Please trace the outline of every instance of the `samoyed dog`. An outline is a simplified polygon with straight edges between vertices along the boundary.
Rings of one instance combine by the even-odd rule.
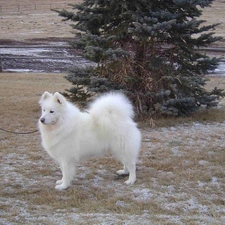
[[[45,91],[39,102],[42,109],[42,114],[39,120],[39,129],[41,134],[43,147],[51,157],[55,159],[58,163],[62,172],[62,179],[56,182],[56,190],[62,190],[68,188],[76,172],[76,166],[80,160],[95,156],[100,156],[105,153],[109,152],[118,160],[123,164],[123,169],[116,172],[119,175],[129,174],[129,179],[124,183],[133,184],[136,180],[136,163],[141,144],[141,134],[132,118],[134,117],[133,107],[127,98],[122,93],[109,93],[101,96],[91,104],[88,110],[84,112],[80,111],[78,107],[69,102],[58,92],[51,94]]]

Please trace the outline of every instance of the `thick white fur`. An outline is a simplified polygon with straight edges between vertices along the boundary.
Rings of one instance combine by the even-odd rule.
[[[74,105],[69,102],[59,93],[52,94],[45,92],[40,99],[40,103],[42,110],[42,114],[39,123],[39,129],[41,133],[43,147],[48,153],[52,157],[59,163],[62,173],[62,179],[56,182],[56,189],[61,190],[68,187],[75,174],[76,166],[80,160],[93,156],[100,156],[108,151],[125,166],[122,170],[117,171],[118,175],[129,174],[129,179],[124,183],[133,184],[136,180],[136,161],[139,153],[141,142],[141,135],[136,125],[132,119],[134,115],[132,105],[124,95],[119,93],[110,93],[103,95],[91,104],[88,112],[82,112]]]

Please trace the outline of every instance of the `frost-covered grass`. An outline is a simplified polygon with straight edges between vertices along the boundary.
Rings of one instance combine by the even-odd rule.
[[[143,146],[137,166],[137,182],[131,186],[124,185],[125,177],[119,177],[114,174],[121,166],[109,156],[99,159],[93,159],[80,164],[77,175],[69,189],[59,192],[54,189],[55,183],[61,176],[60,170],[55,163],[42,148],[39,134],[23,135],[16,135],[0,132],[0,178],[1,182],[0,203],[0,224],[68,224],[161,224],[199,225],[206,224],[225,224],[225,140],[225,122],[223,122],[224,107],[222,102],[219,108],[202,114],[196,114],[192,118],[168,120],[154,120],[156,127],[150,127],[146,124],[141,126],[143,137]],[[0,127],[18,131],[27,131],[35,129],[39,114],[38,100],[43,91],[47,90],[51,92],[64,90],[69,85],[62,75],[46,74],[8,74],[0,73]],[[222,88],[222,78],[213,77],[211,83],[218,82]]]

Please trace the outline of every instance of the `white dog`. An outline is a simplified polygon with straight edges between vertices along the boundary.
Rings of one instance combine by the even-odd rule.
[[[123,170],[116,171],[118,175],[129,174],[129,179],[124,183],[133,184],[136,180],[136,162],[139,152],[141,144],[141,133],[132,119],[134,115],[133,109],[131,104],[123,94],[115,93],[110,93],[103,95],[91,104],[90,108],[85,112],[81,112],[77,107],[66,100],[61,94],[57,92],[53,95],[48,92],[44,92],[39,102],[42,109],[42,114],[39,123],[39,129],[41,133],[42,141],[43,146],[50,156],[56,160],[59,164],[62,172],[62,179],[56,182],[56,190],[66,189],[69,185],[75,174],[76,166],[80,160],[93,156],[100,156],[104,153],[109,152],[124,165]]]

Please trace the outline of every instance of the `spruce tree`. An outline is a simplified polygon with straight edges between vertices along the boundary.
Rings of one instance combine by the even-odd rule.
[[[73,27],[76,31],[76,37],[72,43],[75,48],[81,49],[84,57],[96,64],[92,66],[77,66],[71,70],[66,78],[74,85],[67,93],[70,98],[77,101],[84,101],[97,93],[113,90],[123,90],[133,102],[139,114],[157,114],[179,116],[186,116],[195,111],[202,106],[211,107],[216,106],[219,98],[224,96],[224,91],[214,88],[211,92],[204,89],[207,79],[204,77],[208,70],[214,70],[218,65],[220,58],[210,58],[196,49],[205,47],[221,39],[221,37],[215,37],[213,31],[218,24],[204,25],[204,21],[199,19],[202,13],[202,9],[211,5],[213,1],[207,0],[137,0],[84,0],[80,4],[72,5],[74,11],[56,11],[66,20],[74,21]]]

